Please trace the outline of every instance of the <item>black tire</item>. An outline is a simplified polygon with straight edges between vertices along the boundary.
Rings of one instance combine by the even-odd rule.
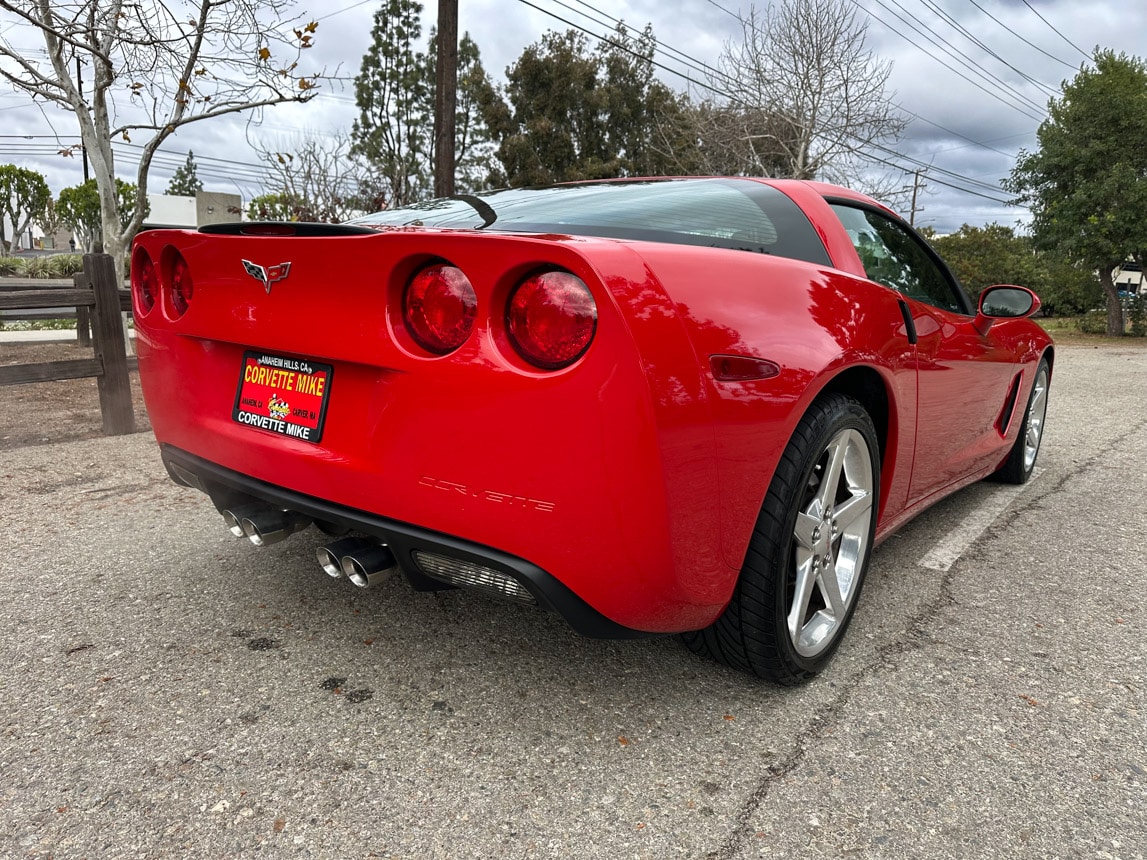
[[[1019,432],[1007,459],[992,477],[1001,482],[1013,484],[1025,484],[1033,473],[1043,436],[1050,379],[1049,364],[1046,357],[1041,359],[1036,371],[1035,378],[1024,413]]]
[[[873,421],[858,401],[835,392],[818,398],[800,421],[776,469],[754,529],[734,593],[722,615],[705,630],[683,634],[684,643],[696,653],[782,685],[802,684],[823,669],[837,648],[854,611],[871,552],[879,502],[879,448]],[[836,468],[837,485],[831,499],[820,499],[832,489],[825,481]],[[798,581],[807,583],[800,604],[796,602]],[[828,590],[835,588],[835,610]]]

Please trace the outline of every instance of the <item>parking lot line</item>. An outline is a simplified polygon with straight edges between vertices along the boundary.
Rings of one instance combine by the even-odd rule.
[[[1013,500],[1017,497],[1039,477],[1043,470],[1036,468],[1026,484],[1007,487],[1002,487],[973,511],[941,540],[919,562],[920,566],[942,572],[949,570],[975,540],[1006,510]]]

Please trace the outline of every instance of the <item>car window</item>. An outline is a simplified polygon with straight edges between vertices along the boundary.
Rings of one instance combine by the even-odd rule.
[[[859,256],[868,278],[921,302],[949,311],[967,314],[967,306],[956,285],[915,236],[895,221],[870,209],[833,202],[831,206],[845,228]]]
[[[584,235],[726,248],[782,256],[828,266],[832,264],[821,239],[799,206],[783,193],[766,184],[746,179],[686,179],[676,180],[571,184],[542,188],[517,188],[432,200],[365,216],[354,223],[381,225],[419,225],[431,227]]]

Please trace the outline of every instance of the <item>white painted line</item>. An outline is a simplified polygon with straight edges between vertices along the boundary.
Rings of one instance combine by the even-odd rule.
[[[983,504],[973,511],[955,528],[951,531],[928,553],[918,563],[923,567],[942,572],[947,571],[1020,494],[1037,479],[1043,470],[1036,468],[1027,483],[1004,488],[994,494]]]

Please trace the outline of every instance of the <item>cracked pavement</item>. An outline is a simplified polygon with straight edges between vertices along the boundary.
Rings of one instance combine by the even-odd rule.
[[[172,857],[489,858],[1024,857],[1143,858],[1147,852],[1147,737],[1142,546],[1147,524],[1146,350],[1139,344],[1059,348],[1039,475],[944,573],[920,566],[928,550],[1003,488],[987,483],[971,486],[920,516],[877,549],[847,640],[826,673],[799,690],[770,687],[693,657],[671,638],[612,643],[580,639],[552,615],[462,592],[415,594],[400,580],[365,592],[324,576],[313,559],[314,530],[262,551],[230,537],[205,497],[170,484],[148,433],[0,452],[0,760],[0,856],[36,858]]]

